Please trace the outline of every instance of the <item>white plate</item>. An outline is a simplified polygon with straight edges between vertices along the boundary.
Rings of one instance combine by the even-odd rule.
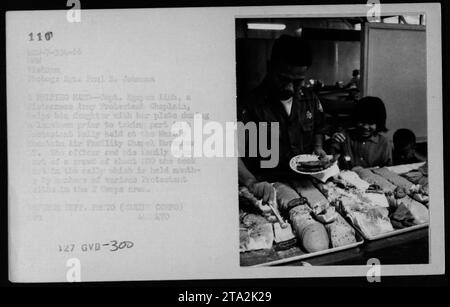
[[[319,161],[319,157],[317,155],[305,154],[301,154],[303,155],[298,155],[294,157],[291,159],[289,164],[291,169],[297,173],[305,175],[317,175],[326,173],[327,171],[335,165],[337,165],[337,161],[334,162],[330,167],[320,171],[314,172],[304,172],[297,170],[296,166],[298,162]],[[331,159],[333,156],[330,155],[326,157],[328,157]]]

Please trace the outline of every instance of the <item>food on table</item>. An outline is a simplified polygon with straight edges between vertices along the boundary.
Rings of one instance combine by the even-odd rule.
[[[418,184],[412,186],[408,194],[415,199],[425,204],[427,203],[429,199],[428,196],[428,183],[427,183],[424,188],[422,185]]]
[[[305,198],[308,202],[310,208],[316,213],[321,212],[329,206],[329,202],[325,196],[317,189],[309,179],[305,179],[301,180],[295,180],[291,182],[292,187],[296,190],[298,194]]]
[[[390,215],[390,219],[392,224],[394,228],[399,229],[416,225],[414,216],[413,216],[411,212],[405,204],[401,203],[400,203],[395,211]]]
[[[418,170],[422,172],[424,176],[428,176],[428,163],[426,163],[420,167],[419,168]]]
[[[397,187],[394,191],[394,197],[398,199],[403,198],[406,196],[407,196],[407,190],[405,188],[401,187]]]
[[[381,176],[372,172],[372,171],[368,169],[358,168],[353,170],[359,175],[359,177],[370,184],[379,186],[385,193],[393,192],[395,190],[396,186]]]
[[[378,235],[386,233],[394,230],[389,218],[385,213],[378,208],[365,208],[362,210],[357,210],[355,211],[351,209],[348,212],[357,227],[365,234],[370,237],[374,237]]]
[[[244,226],[248,228],[263,224],[270,222],[263,216],[259,214],[247,213],[249,214],[243,213],[241,217],[241,221]]]
[[[428,163],[425,163],[424,165],[419,168],[419,170],[423,175],[423,176],[420,180],[419,178],[418,184],[421,185],[423,192],[423,194],[428,195]]]
[[[413,184],[409,181],[403,177],[389,170],[385,167],[381,168],[378,168],[371,171],[383,177],[393,184],[398,187],[401,187],[408,191],[412,188]]]
[[[379,194],[383,194],[385,193],[381,187],[379,185],[375,184],[370,184],[370,185],[366,190],[366,192],[376,193]]]
[[[271,249],[273,245],[273,240],[274,238],[272,224],[267,222],[266,224],[262,224],[251,228],[245,229],[240,229],[240,251],[243,252],[255,250],[266,249]]]
[[[363,194],[366,199],[369,199],[370,203],[377,205],[381,207],[387,208],[389,207],[389,203],[387,198],[386,197],[382,192],[380,195],[380,193],[368,191],[369,192],[367,192]]]
[[[420,185],[422,189],[422,193],[426,195],[429,195],[428,183],[428,179],[427,177],[423,177],[423,180],[419,180],[418,184]]]
[[[339,173],[338,178],[342,180],[346,185],[350,185],[353,186],[362,191],[366,191],[369,188],[370,184],[366,181],[360,178],[358,174],[357,173],[352,171],[344,170]]]
[[[322,193],[326,195],[330,201],[331,201],[329,193],[331,192],[335,194],[335,196],[339,196],[337,190],[333,189],[329,189],[326,187],[337,187],[342,190],[353,193],[361,201],[371,205],[376,205],[381,207],[388,208],[389,204],[387,198],[381,190],[379,186],[373,185],[369,185],[368,189],[364,189],[366,185],[362,186],[361,184],[361,189],[356,188],[355,185],[351,184],[344,180],[338,179],[328,183],[326,185],[318,183],[318,186]]]
[[[281,227],[280,223],[275,223],[273,224],[274,236],[275,248],[276,250],[280,250],[287,249],[295,245],[297,241],[295,236],[289,223],[288,225],[287,223],[288,227],[284,228]]]
[[[341,215],[337,214],[334,222],[324,225],[329,235],[332,247],[338,247],[348,245],[356,242],[355,231],[345,220]]]
[[[424,188],[420,184],[416,184],[397,174],[391,171],[386,168],[382,168],[378,169],[375,169],[372,171],[384,177],[389,181],[397,186],[397,188],[404,189],[408,195],[419,201],[423,203],[428,203],[428,182],[421,182],[425,184],[426,188]]]
[[[388,216],[389,212],[387,208],[377,205],[364,195],[366,194],[354,188],[345,189],[338,187],[334,182],[330,182],[321,186],[325,192],[328,198],[338,209],[340,211],[350,217],[354,225],[358,227],[365,235],[371,237],[386,233],[394,230]]]
[[[418,170],[414,170],[407,173],[400,175],[406,178],[409,181],[415,184],[418,184],[420,179],[421,180],[424,176],[423,173]]]
[[[318,172],[326,169],[330,167],[335,161],[335,160],[332,156],[328,156],[320,157],[313,155],[304,155],[304,158],[302,159],[297,160],[296,165],[296,169],[301,172]]]
[[[414,218],[414,223],[415,225],[427,223],[429,222],[429,213],[428,209],[424,205],[408,196],[405,197],[397,200],[398,207],[402,204],[408,208]]]
[[[429,222],[429,212],[424,203],[428,203],[428,185],[427,170],[426,166],[398,176],[387,168],[380,168],[372,170],[356,168],[352,171],[343,171],[330,182],[323,183],[306,178],[292,181],[288,184],[282,183],[275,183],[276,195],[278,206],[284,213],[288,214],[290,225],[286,228],[281,227],[280,223],[275,223],[261,214],[245,213],[240,213],[240,252],[269,249],[280,250],[289,249],[295,245],[301,246],[304,251],[310,253],[343,246],[357,242],[355,231],[351,224],[363,233],[368,239],[400,229]],[[239,193],[240,200],[248,203],[261,205],[261,200],[256,199],[247,188],[240,188]],[[325,161],[316,160],[298,162],[298,167],[311,170],[324,167]],[[343,216],[348,217],[349,223]]]
[[[289,186],[283,183],[276,182],[274,185],[276,192],[278,207],[279,208],[281,212],[288,212],[291,208],[301,204],[303,204],[307,201],[297,193]]]
[[[247,214],[241,214],[240,241],[240,251],[243,252],[255,250],[266,249],[271,249],[273,245],[274,235],[272,225],[267,219],[260,215],[249,213]]]
[[[428,194],[428,190],[422,189],[423,193],[415,193],[411,195],[412,198],[428,207],[429,198],[427,194]],[[427,187],[428,189],[428,186]]]
[[[300,205],[290,210],[290,219],[291,223],[299,242],[307,252],[315,252],[327,249],[329,248],[329,240],[327,232],[324,225],[314,220],[311,214],[311,209],[306,205]]]
[[[326,224],[334,222],[339,214],[336,211],[335,207],[331,206],[328,206],[328,207],[319,212],[314,212],[313,210],[314,217],[320,222],[324,224]]]
[[[361,179],[357,173],[352,171],[341,171],[338,177],[333,179],[333,182],[338,186],[344,189],[349,190],[354,190],[355,194],[356,192],[362,200],[372,204],[387,208],[389,205],[381,187],[375,184],[371,184]]]
[[[420,190],[419,194],[429,195],[428,194],[428,171],[425,163],[425,165],[418,169],[419,170],[414,170],[407,173],[401,175],[404,177],[409,181],[417,185],[420,185]]]

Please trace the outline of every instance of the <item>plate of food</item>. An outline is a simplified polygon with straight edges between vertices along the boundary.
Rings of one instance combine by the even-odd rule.
[[[316,175],[324,173],[329,169],[335,165],[337,165],[337,158],[331,155],[327,155],[323,157],[319,157],[318,155],[310,154],[301,154],[303,155],[298,155],[294,157],[290,160],[290,168],[294,171],[300,174],[307,175]]]

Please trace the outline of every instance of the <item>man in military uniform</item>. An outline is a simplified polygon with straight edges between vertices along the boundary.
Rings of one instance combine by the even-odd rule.
[[[321,156],[326,154],[322,148],[324,119],[323,109],[317,96],[310,90],[304,87],[304,83],[307,71],[312,62],[312,56],[307,44],[300,38],[284,35],[275,41],[268,67],[268,72],[261,84],[246,99],[238,101],[238,119],[243,122],[268,123],[279,122],[279,163],[275,168],[265,169],[260,167],[261,157],[251,158],[246,156],[239,160],[239,184],[245,186],[258,198],[262,198],[265,203],[273,200],[274,188],[268,182],[286,180],[292,173],[289,168],[289,160],[296,155],[314,153]]]

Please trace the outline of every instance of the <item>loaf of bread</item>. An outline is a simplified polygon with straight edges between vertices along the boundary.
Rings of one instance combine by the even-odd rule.
[[[291,186],[295,189],[298,194],[307,199],[309,205],[311,209],[315,212],[319,212],[323,210],[329,206],[329,202],[322,192],[317,189],[309,179],[304,179],[302,180],[296,180],[291,182]]]
[[[292,227],[298,239],[304,249],[308,252],[315,252],[323,250],[328,249],[330,244],[327,232],[324,225],[314,220],[311,214],[311,209],[306,205],[300,205],[290,210],[289,214]]]
[[[410,173],[409,180],[417,181],[418,185],[416,185],[402,176],[396,174],[386,168],[381,168],[373,170],[375,173],[379,174],[398,187],[397,189],[404,189],[408,195],[421,202],[422,203],[427,204],[429,200],[428,195],[428,181],[426,176],[422,176],[421,178],[416,178],[419,176],[419,172]]]
[[[389,170],[385,167],[381,168],[378,168],[373,170],[373,172],[381,176],[393,184],[398,187],[404,188],[407,192],[408,191],[412,188],[413,184],[409,181],[403,177]]]
[[[362,191],[366,191],[369,188],[370,184],[366,181],[360,178],[360,177],[356,172],[345,170],[344,170],[339,173],[338,178],[344,181],[345,185],[348,185],[353,186]]]
[[[374,173],[368,169],[359,168],[354,170],[359,176],[359,177],[370,184],[376,185],[380,187],[385,193],[393,192],[395,190],[396,186],[381,176],[377,174]]]
[[[294,189],[288,185],[283,183],[276,182],[275,184],[274,182],[274,187],[276,190],[276,194],[278,207],[281,212],[288,212],[292,203],[295,203],[300,204],[301,200],[300,197]]]
[[[348,245],[356,242],[355,231],[345,220],[340,214],[336,214],[336,219],[334,222],[324,225],[329,235],[332,247],[338,247]]]

